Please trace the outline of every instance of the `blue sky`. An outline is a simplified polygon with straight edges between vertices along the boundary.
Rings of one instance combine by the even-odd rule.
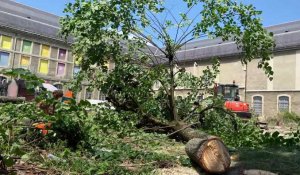
[[[298,20],[300,20],[300,15],[299,11],[300,7],[300,0],[242,0],[243,2],[248,3],[252,3],[258,9],[263,11],[262,19],[264,26],[268,26],[288,22]],[[73,1],[71,0],[15,0],[18,2],[27,5],[61,16],[63,16],[62,12],[66,3]],[[181,9],[182,5],[176,0],[167,0],[169,8],[173,11],[186,11]]]

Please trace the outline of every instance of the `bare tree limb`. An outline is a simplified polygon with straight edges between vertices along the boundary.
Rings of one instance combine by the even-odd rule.
[[[177,31],[176,29],[175,42],[176,42],[178,35],[178,31],[179,33],[180,26],[183,21],[183,17],[178,24]],[[185,14],[186,15],[189,13],[194,6],[196,4],[193,4],[187,11]],[[182,31],[183,31],[183,30],[182,29]]]

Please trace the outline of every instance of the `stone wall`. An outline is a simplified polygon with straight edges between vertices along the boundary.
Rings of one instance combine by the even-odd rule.
[[[248,98],[247,96],[247,101],[249,102],[252,107],[253,103],[253,96],[262,96],[263,98],[263,115],[264,119],[272,118],[276,117],[279,112],[278,107],[278,97],[281,96],[289,96],[290,98],[290,108],[289,112],[294,112],[298,114],[300,114],[300,107],[299,109],[300,103],[300,91],[289,91],[291,92],[283,91],[257,91],[255,92],[247,92]]]

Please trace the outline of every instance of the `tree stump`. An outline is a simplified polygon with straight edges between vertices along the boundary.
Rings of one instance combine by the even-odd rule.
[[[185,150],[188,156],[196,163],[205,171],[209,173],[214,173],[218,174],[226,172],[229,168],[231,163],[230,156],[227,149],[224,144],[219,138],[215,137],[212,137],[208,138],[204,138],[206,139],[199,138],[195,138],[189,141],[186,145]]]

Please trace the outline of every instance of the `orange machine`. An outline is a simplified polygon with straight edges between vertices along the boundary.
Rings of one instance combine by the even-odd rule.
[[[43,136],[44,134],[44,136],[48,134],[48,129],[51,128],[51,123],[37,122],[39,123],[34,123],[33,125],[35,128],[40,130],[42,134]]]
[[[69,88],[64,94],[63,99],[62,97],[62,102],[66,103],[70,103],[70,101],[73,97],[73,93]]]
[[[249,111],[249,104],[245,102],[240,101],[239,92],[239,88],[235,83],[233,80],[233,84],[215,84],[215,86],[214,88],[215,94],[222,95],[225,101],[225,105],[224,103],[225,108],[235,113],[240,117],[245,118],[251,118],[251,114]]]

